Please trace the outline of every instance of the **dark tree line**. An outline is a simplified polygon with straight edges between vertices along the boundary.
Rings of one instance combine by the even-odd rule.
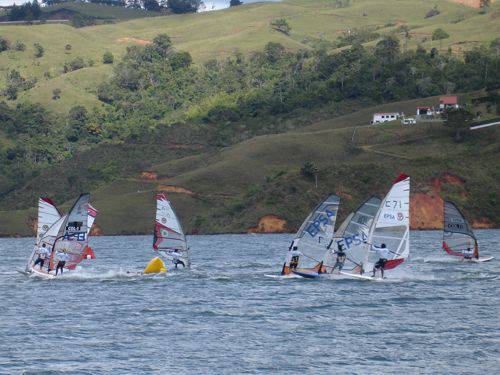
[[[21,21],[19,20],[27,21],[36,20],[40,19],[42,12],[39,4],[37,0],[32,1],[34,2],[27,2],[22,5],[18,6],[14,4],[11,9],[9,15],[9,20],[14,21]]]

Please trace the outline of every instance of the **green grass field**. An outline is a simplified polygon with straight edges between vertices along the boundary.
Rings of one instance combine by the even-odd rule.
[[[354,0],[351,6],[344,8],[335,8],[333,2],[324,0],[287,0],[280,3],[257,3],[232,8],[221,11],[198,14],[137,18],[142,14],[119,8],[85,4],[86,12],[110,18],[113,13],[118,20],[134,19],[128,21],[76,29],[68,25],[59,24],[26,26],[0,26],[0,35],[14,42],[19,40],[27,45],[26,51],[8,51],[0,54],[0,77],[4,76],[10,69],[17,69],[26,77],[35,77],[38,81],[35,87],[21,95],[18,100],[25,100],[42,103],[55,112],[66,113],[75,102],[90,107],[98,105],[95,90],[99,83],[107,79],[112,73],[111,67],[102,65],[102,53],[109,51],[119,58],[129,45],[146,43],[162,32],[172,36],[176,48],[190,52],[197,63],[213,58],[222,58],[237,51],[248,53],[261,49],[269,41],[279,42],[291,49],[309,48],[318,41],[334,42],[348,29],[365,27],[376,28],[379,34],[389,33],[404,23],[411,28],[412,36],[408,41],[409,49],[419,45],[429,49],[433,47],[445,50],[449,47],[457,53],[493,39],[500,34],[500,25],[497,18],[500,12],[500,4],[496,3],[487,15],[482,15],[476,10],[445,1],[439,2],[440,15],[425,20],[425,13],[435,5],[427,0]],[[68,74],[63,74],[62,69],[64,63],[76,57],[94,61],[96,65]],[[287,18],[292,28],[290,36],[269,29],[270,20],[281,17]],[[445,29],[451,36],[441,41],[431,41],[430,35],[434,29],[440,27]],[[45,55],[37,59],[33,57],[33,45],[36,41],[45,48]],[[51,100],[53,88],[62,89],[61,100]],[[65,48],[67,43],[73,47],[69,52]],[[79,3],[61,6],[79,7]],[[4,80],[0,78],[0,89],[4,84]]]

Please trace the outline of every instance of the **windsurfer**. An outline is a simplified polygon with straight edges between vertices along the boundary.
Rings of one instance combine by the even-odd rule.
[[[342,271],[346,258],[346,253],[345,253],[343,248],[343,244],[339,243],[338,244],[338,248],[336,252],[335,253],[337,256],[336,261],[332,269],[331,273],[333,273],[338,267],[339,273]]]
[[[33,268],[37,266],[38,264],[40,265],[40,269],[41,271],[43,267],[46,259],[50,256],[50,250],[47,248],[45,243],[41,245],[43,246],[37,248],[37,252],[38,256],[35,262],[34,263]]]
[[[65,267],[66,261],[70,260],[69,259],[69,256],[66,249],[61,249],[63,250],[57,253],[58,262],[56,268],[56,273],[55,275],[57,276],[59,269],[62,276],[64,265]]]
[[[299,259],[302,254],[298,249],[297,246],[294,246],[291,251],[290,256],[291,256],[290,263],[290,269],[294,269],[294,270],[298,267]]]
[[[177,269],[179,263],[180,264],[183,266],[184,269],[186,267],[184,262],[180,259],[182,255],[181,253],[180,253],[176,250],[175,250],[171,253],[172,261]]]
[[[467,248],[463,250],[462,255],[463,253],[463,259],[470,260],[473,258],[474,254],[473,250],[472,250],[469,245]]]
[[[375,277],[376,271],[378,269],[380,269],[382,278],[384,277],[384,271],[385,265],[389,256],[389,250],[387,249],[385,244],[383,242],[380,247],[374,246],[373,247],[377,253],[379,258],[375,265],[374,265],[372,277]]]

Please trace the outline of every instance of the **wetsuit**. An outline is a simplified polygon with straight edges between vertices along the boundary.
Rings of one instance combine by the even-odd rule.
[[[332,274],[334,270],[338,268],[340,273],[344,265],[346,258],[346,253],[342,250],[344,249],[340,249],[336,252],[337,256],[336,261],[333,267],[332,272]]]
[[[37,249],[38,256],[36,260],[34,263],[33,268],[36,267],[39,263],[40,267],[40,271],[43,268],[45,261],[50,255],[50,251],[45,247],[41,247]]]
[[[298,266],[300,255],[302,255],[302,253],[300,251],[296,250],[292,250],[290,254],[291,257],[290,262],[290,269],[296,269]]]
[[[375,273],[377,269],[380,269],[382,277],[383,279],[384,275],[384,271],[386,262],[387,264],[387,260],[389,257],[389,252],[386,248],[378,247],[374,247],[378,255],[379,259],[374,265],[372,277],[375,277]]]
[[[469,248],[468,248],[464,250],[463,249],[462,255],[463,253],[463,258],[468,260],[472,259],[474,255],[473,251]]]
[[[63,272],[63,269],[65,265],[67,260],[69,260],[69,255],[65,253],[62,252],[57,254],[57,257],[59,260],[56,267],[56,276],[57,276],[59,269],[62,275]]]
[[[179,263],[180,264],[185,268],[185,263],[179,258],[182,256],[179,252],[175,251],[172,254],[171,252],[172,260],[173,264],[174,263],[176,269]]]

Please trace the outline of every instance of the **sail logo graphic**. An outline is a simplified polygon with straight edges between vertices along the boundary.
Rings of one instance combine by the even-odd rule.
[[[77,232],[75,233],[67,234],[63,236],[63,240],[72,241],[85,241],[86,237],[86,232]]]
[[[164,217],[162,217],[161,220],[162,223],[165,224],[167,223],[167,219]]]
[[[342,244],[348,249],[352,246],[357,246],[367,242],[368,238],[366,234],[364,232],[360,233],[357,233],[353,235],[345,237],[341,239],[336,241],[337,245]]]
[[[391,220],[395,220],[396,218],[393,214],[389,213],[385,213],[384,215],[384,219]]]
[[[45,223],[42,227],[42,229],[45,233],[49,228],[50,227],[46,224]]]
[[[332,221],[332,217],[335,217],[336,213],[336,211],[331,211],[327,209],[325,211],[326,215],[322,214],[318,215],[318,217],[310,224],[306,230],[306,231],[311,237],[315,237],[318,233],[323,232],[326,230],[324,229],[327,225],[331,225]]]

